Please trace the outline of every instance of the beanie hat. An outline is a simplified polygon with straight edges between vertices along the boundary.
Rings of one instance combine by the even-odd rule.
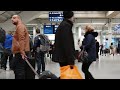
[[[71,11],[63,11],[63,17],[68,19],[72,17],[73,17],[74,13]]]

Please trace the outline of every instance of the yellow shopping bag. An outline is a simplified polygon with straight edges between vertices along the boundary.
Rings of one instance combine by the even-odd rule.
[[[79,71],[77,67],[77,66],[74,65],[72,70],[70,67],[70,65],[68,65],[66,66],[60,67],[60,79],[83,79],[82,76]]]

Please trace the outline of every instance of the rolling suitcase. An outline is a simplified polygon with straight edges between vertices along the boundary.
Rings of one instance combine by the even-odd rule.
[[[58,79],[58,77],[54,74],[52,72],[45,70],[47,71],[44,71],[39,75],[32,66],[28,60],[30,58],[26,58],[25,60],[26,62],[32,70],[33,71],[35,75],[38,75],[36,76],[40,79]]]
[[[26,65],[26,72],[27,70],[26,75],[26,79],[35,79],[35,74],[34,73],[29,66],[30,65]],[[29,60],[29,62],[34,69],[35,67],[35,57],[30,57]]]

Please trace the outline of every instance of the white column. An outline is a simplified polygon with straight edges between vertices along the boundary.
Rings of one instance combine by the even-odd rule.
[[[81,38],[81,32],[82,34],[81,28],[79,25],[78,30],[78,38]]]
[[[100,44],[103,44],[103,38],[102,31],[100,31]]]
[[[112,23],[113,22],[109,21],[108,26],[108,34],[109,32],[108,39],[108,43],[110,46],[112,39]]]
[[[33,27],[33,41],[34,43],[34,39],[36,35],[36,27]]]
[[[77,49],[76,46],[77,48],[76,43],[76,26],[74,25],[72,29],[74,41],[75,51]]]

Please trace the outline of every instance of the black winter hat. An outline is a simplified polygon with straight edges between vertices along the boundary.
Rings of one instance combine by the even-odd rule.
[[[63,11],[63,17],[68,19],[72,17],[73,17],[74,13],[71,11]]]

